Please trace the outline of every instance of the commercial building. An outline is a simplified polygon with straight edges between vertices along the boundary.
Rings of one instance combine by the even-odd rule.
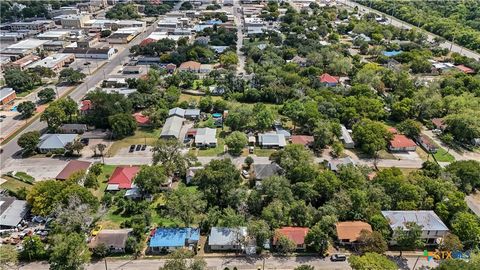
[[[26,69],[29,65],[41,59],[39,56],[33,55],[28,55],[26,56],[21,58],[15,61],[9,63],[4,66],[5,69],[8,69],[13,68],[22,70]]]
[[[110,59],[113,55],[116,52],[114,48],[107,47],[99,48],[85,48],[71,47],[67,47],[62,50],[62,53],[70,53],[74,54],[76,58],[97,59]]]
[[[37,21],[27,22],[15,22],[10,24],[10,30],[12,31],[27,30],[34,30],[39,32],[43,32],[47,30],[47,29],[54,28],[55,26],[54,21],[50,20],[35,20]]]
[[[37,61],[33,63],[28,66],[29,69],[35,68],[40,66],[41,67],[49,68],[54,71],[56,72],[58,71],[66,65],[72,63],[75,59],[75,55],[71,53],[57,53],[55,54],[47,57],[43,59]]]
[[[9,46],[1,51],[0,52],[2,54],[15,56],[20,57],[22,57],[37,51],[43,49],[43,44],[44,44],[49,41],[46,40],[32,39],[27,39],[19,42],[15,44]]]
[[[16,91],[11,88],[4,88],[0,89],[0,105],[6,105],[12,103],[16,98]]]
[[[126,44],[130,42],[133,38],[143,31],[143,29],[139,27],[132,27],[128,28],[123,28],[116,31],[106,39],[111,44]]]
[[[37,36],[38,39],[43,40],[64,40],[70,35],[70,31],[68,30],[50,30],[52,31],[47,31],[38,35]]]

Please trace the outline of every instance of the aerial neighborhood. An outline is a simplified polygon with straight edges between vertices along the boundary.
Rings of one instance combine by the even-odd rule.
[[[0,2],[0,269],[159,269],[163,270],[288,269],[302,270],[327,269],[382,270],[411,269],[467,270],[480,269],[480,18],[480,1],[285,0],[190,0],[6,0]]]

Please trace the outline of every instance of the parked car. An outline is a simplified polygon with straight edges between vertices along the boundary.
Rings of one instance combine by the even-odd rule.
[[[92,230],[91,235],[94,236],[95,236],[102,230],[103,226],[102,225],[98,225]]]
[[[87,138],[83,138],[79,141],[86,146],[89,144],[89,139]]]
[[[8,116],[4,115],[0,115],[0,118],[6,118]]]
[[[129,151],[130,152],[134,152],[135,148],[135,145],[131,145]]]
[[[246,170],[242,170],[242,176],[246,177],[244,178],[249,178],[249,172]]]
[[[136,147],[135,151],[140,151],[140,150],[142,146],[141,146],[139,143]]]
[[[346,261],[347,257],[343,254],[333,254],[330,258],[330,259],[332,262],[336,261],[334,262],[339,261]]]
[[[142,144],[141,151],[145,151],[147,146],[148,145],[143,145]]]

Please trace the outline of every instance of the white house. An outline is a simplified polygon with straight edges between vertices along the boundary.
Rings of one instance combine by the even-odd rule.
[[[210,233],[208,240],[208,245],[211,251],[241,251],[245,249],[245,245],[247,238],[247,228],[245,227],[234,228],[218,227],[212,227]]]
[[[198,147],[216,147],[217,143],[216,134],[216,129],[210,128],[199,128],[196,130],[195,139],[195,146]]]

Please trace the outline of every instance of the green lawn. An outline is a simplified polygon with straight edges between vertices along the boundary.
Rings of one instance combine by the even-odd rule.
[[[1,190],[2,189],[6,189],[12,191],[16,193],[19,190],[23,188],[27,189],[28,191],[32,186],[32,185],[13,178],[9,176],[2,176],[3,179],[7,180],[7,181],[0,185]]]
[[[194,80],[193,85],[193,87],[191,87],[195,90],[201,88],[203,85],[203,80],[201,79],[197,79],[199,80]]]
[[[113,165],[103,165],[102,170],[102,172],[98,178],[99,184],[99,188],[96,190],[92,190],[92,193],[100,200],[102,199],[105,193],[105,190],[107,186],[107,182],[114,170],[117,166]]]
[[[263,149],[259,147],[255,147],[254,151],[254,155],[262,157],[268,157],[272,154],[278,150],[274,149]]]
[[[160,135],[161,129],[138,128],[134,135],[125,138],[114,142],[110,147],[107,153],[107,156],[114,156],[119,150],[123,148],[127,148],[131,145],[138,144],[142,144],[153,145],[158,139]]]
[[[444,149],[440,147],[434,155],[435,159],[439,162],[454,162],[455,160],[455,158],[449,153]]]
[[[224,139],[220,138],[217,138],[217,146],[214,148],[199,149],[199,148],[194,149],[190,149],[190,153],[192,153],[197,156],[218,156],[224,154],[224,146],[225,144]]]

